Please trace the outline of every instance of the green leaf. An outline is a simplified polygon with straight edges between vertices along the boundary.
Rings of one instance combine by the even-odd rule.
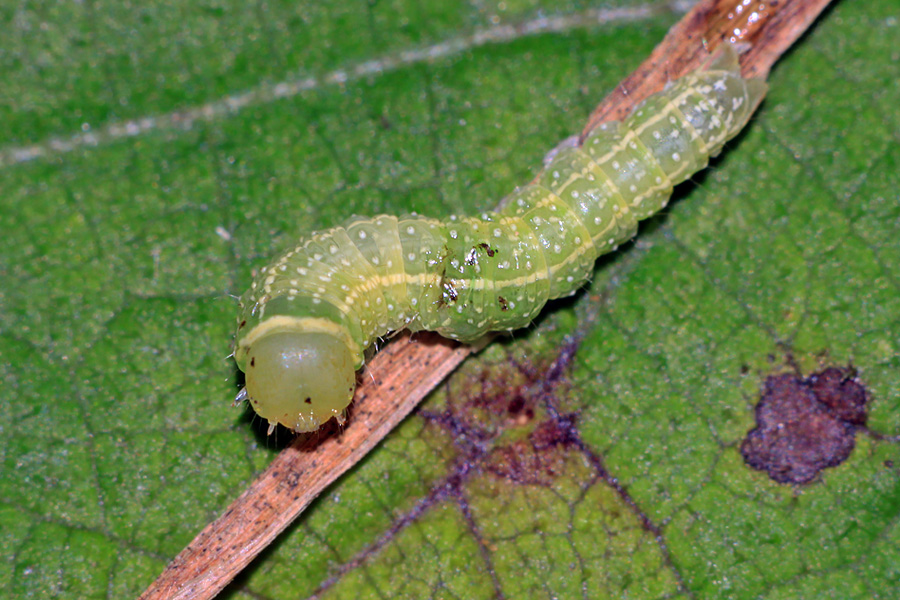
[[[593,106],[647,55],[680,16],[658,5],[559,4],[538,0],[464,5],[397,1],[390,3],[31,4],[0,9],[7,32],[0,43],[0,190],[0,371],[3,383],[0,495],[0,596],[9,597],[127,598],[137,596],[202,527],[227,507],[286,441],[230,405],[238,384],[229,349],[236,303],[254,268],[305,233],[351,215],[416,211],[437,216],[488,209],[515,186],[530,181],[548,149],[580,129]],[[900,132],[896,10],[891,0],[839,4],[775,67],[769,96],[747,130],[659,216],[643,224],[638,241],[599,261],[592,285],[572,300],[553,303],[534,326],[474,356],[366,459],[327,491],[229,590],[228,597],[409,597],[853,598],[890,597],[900,574],[900,451],[900,201]],[[870,397],[868,421],[848,459],[801,486],[779,483],[746,465],[740,452],[767,376],[795,371],[805,376],[831,365],[855,368]],[[474,34],[491,28],[503,34],[488,41]]]

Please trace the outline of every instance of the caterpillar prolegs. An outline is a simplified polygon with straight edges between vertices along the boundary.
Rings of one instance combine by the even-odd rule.
[[[703,168],[746,123],[768,87],[763,80],[741,78],[735,49],[727,45],[710,64],[679,79],[638,106],[624,122],[606,122],[595,129],[576,147],[564,148],[552,158],[534,182],[514,191],[502,211],[440,220],[417,215],[354,217],[334,228],[312,233],[261,271],[242,298],[236,337],[235,359],[247,378],[237,400],[248,399],[261,417],[299,432],[313,431],[333,416],[340,422],[355,390],[356,370],[363,366],[364,351],[378,338],[398,329],[431,330],[466,343],[491,331],[516,329],[527,325],[549,300],[572,294],[589,279],[596,258],[634,236],[638,222],[665,207],[674,186]]]

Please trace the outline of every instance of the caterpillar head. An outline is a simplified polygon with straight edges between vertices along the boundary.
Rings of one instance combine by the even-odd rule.
[[[355,388],[355,359],[343,340],[327,333],[291,331],[273,331],[255,338],[250,345],[241,349],[246,379],[246,389],[251,405],[260,416],[268,420],[271,432],[277,422],[297,432],[311,432],[334,416],[342,424],[344,411],[351,401]]]

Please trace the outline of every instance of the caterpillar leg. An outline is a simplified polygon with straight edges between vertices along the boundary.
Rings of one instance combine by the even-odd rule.
[[[249,401],[249,395],[248,395],[246,387],[244,387],[237,393],[231,407],[237,407],[245,401]]]

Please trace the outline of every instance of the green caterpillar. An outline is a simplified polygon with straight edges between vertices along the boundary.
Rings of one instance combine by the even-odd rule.
[[[334,416],[341,424],[356,387],[356,371],[363,366],[365,350],[377,339],[397,329],[430,330],[467,343],[491,331],[516,329],[527,325],[550,299],[571,295],[589,280],[596,258],[634,236],[638,222],[664,208],[674,187],[702,168],[743,128],[768,87],[763,80],[741,78],[735,50],[727,45],[709,65],[673,82],[667,89],[648,98],[623,122],[606,122],[595,129],[576,147],[564,148],[552,157],[536,181],[515,191],[502,211],[440,220],[417,215],[354,217],[339,227],[312,233],[261,271],[242,298],[236,337],[235,358],[247,381],[236,400],[249,399],[256,412],[274,427],[278,422],[297,432],[312,431]]]

